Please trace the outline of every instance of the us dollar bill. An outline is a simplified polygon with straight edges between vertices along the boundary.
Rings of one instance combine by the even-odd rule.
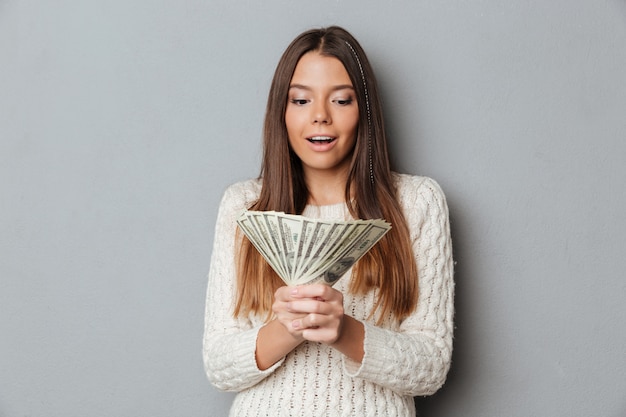
[[[268,263],[287,285],[299,285],[317,283],[332,285],[336,282],[391,229],[391,225],[382,219],[362,220],[324,220],[272,211],[257,211],[245,210],[236,221],[241,230]]]

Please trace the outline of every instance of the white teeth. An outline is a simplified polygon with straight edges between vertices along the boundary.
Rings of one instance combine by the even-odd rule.
[[[310,141],[315,142],[330,142],[334,140],[334,138],[327,136],[315,136],[307,139]]]

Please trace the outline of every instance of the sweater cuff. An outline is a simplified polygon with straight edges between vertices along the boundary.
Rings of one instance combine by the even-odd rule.
[[[345,356],[343,358],[344,367],[346,374],[352,377],[357,377],[366,379],[370,379],[380,374],[386,368],[391,368],[386,360],[386,353],[385,345],[388,341],[388,337],[384,330],[363,321],[365,333],[364,334],[364,356],[360,363]]]
[[[227,346],[222,346],[222,350],[229,359],[221,361],[222,369],[213,371],[214,385],[222,390],[231,391],[240,391],[244,389],[252,387],[274,372],[277,368],[281,366],[285,359],[281,359],[269,368],[264,370],[259,370],[256,360],[256,341],[260,327],[256,327],[242,332],[237,335],[236,343],[229,343],[236,340],[225,341]]]

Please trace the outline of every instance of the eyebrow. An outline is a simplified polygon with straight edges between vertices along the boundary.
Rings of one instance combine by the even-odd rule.
[[[354,86],[347,84],[343,84],[341,85],[337,85],[332,87],[331,90],[334,91],[342,90],[347,89],[354,90]],[[291,84],[288,89],[293,89],[312,90],[312,88],[308,86],[301,84]]]

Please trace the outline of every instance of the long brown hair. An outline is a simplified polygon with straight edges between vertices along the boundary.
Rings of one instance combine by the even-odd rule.
[[[345,199],[351,214],[354,218],[368,219],[383,218],[392,224],[392,228],[354,267],[349,291],[363,294],[372,289],[378,289],[377,301],[372,313],[380,309],[380,320],[390,314],[400,321],[415,309],[418,297],[417,268],[414,259],[408,227],[397,198],[390,167],[382,110],[374,74],[365,53],[355,38],[342,28],[334,26],[328,28],[311,30],[301,34],[287,47],[277,66],[269,92],[264,127],[264,149],[261,173],[262,187],[258,200],[251,206],[250,210],[272,210],[301,215],[309,195],[305,182],[301,162],[289,146],[285,117],[289,85],[297,63],[304,54],[312,51],[339,59],[348,73],[354,88],[359,110],[357,137],[345,191]],[[234,316],[244,316],[250,313],[265,314],[270,318],[274,292],[283,282],[246,238],[241,238],[237,257],[237,294]]]

